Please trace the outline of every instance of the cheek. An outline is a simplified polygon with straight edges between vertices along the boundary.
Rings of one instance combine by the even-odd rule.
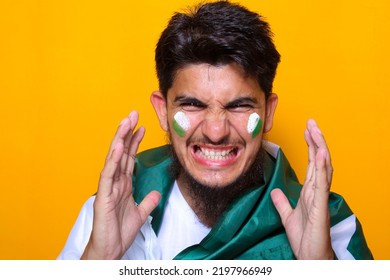
[[[252,113],[248,118],[247,125],[246,129],[249,134],[254,138],[259,135],[262,129],[263,124],[262,120],[258,114],[256,113]]]
[[[191,123],[189,118],[184,112],[178,111],[174,116],[173,120],[172,127],[176,134],[180,137],[184,137],[186,134],[189,129],[190,131],[191,125]]]

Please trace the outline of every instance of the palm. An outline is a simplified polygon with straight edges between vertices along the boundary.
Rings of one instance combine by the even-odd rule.
[[[115,136],[106,159],[105,165],[101,173],[98,190],[94,205],[94,219],[92,232],[90,240],[84,253],[83,258],[115,259],[120,258],[133,242],[142,225],[143,225],[151,211],[157,206],[160,196],[157,192],[152,192],[137,206],[132,195],[132,174],[134,166],[134,159],[140,142],[144,135],[144,128],[142,127],[133,133],[138,121],[138,113],[132,112],[129,117],[123,120]]]
[[[331,258],[333,255],[330,243],[330,225],[328,203],[328,198],[332,175],[332,169],[329,152],[324,139],[320,131],[314,121],[309,121],[305,134],[305,139],[308,145],[309,153],[309,160],[306,177],[296,208],[292,209],[285,195],[279,189],[272,191],[272,199],[280,215],[288,237],[290,244],[295,255],[299,259],[320,259]]]

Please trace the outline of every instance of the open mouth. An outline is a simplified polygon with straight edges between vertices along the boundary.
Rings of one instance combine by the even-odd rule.
[[[208,147],[196,145],[193,146],[193,147],[195,155],[200,158],[211,161],[229,161],[233,159],[237,156],[238,152],[238,147]]]

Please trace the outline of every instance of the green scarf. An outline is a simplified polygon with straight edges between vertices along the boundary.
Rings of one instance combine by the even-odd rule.
[[[270,198],[270,192],[275,188],[279,188],[285,193],[294,208],[299,198],[301,185],[281,149],[279,149],[276,158],[267,153],[264,164],[264,184],[248,191],[234,201],[210,232],[199,244],[187,248],[177,255],[174,259],[295,259],[279,216]],[[151,190],[158,190],[162,195],[161,202],[151,214],[153,218],[152,223],[153,228],[157,234],[161,224],[165,206],[175,179],[170,176],[169,167],[171,162],[170,153],[170,147],[167,145],[140,153],[137,157],[133,178],[133,191],[135,200],[139,203]],[[350,216],[352,212],[341,196],[331,193],[329,199],[331,226]],[[371,259],[372,256],[366,244],[360,224],[357,220],[357,229],[352,241],[353,245],[349,250],[357,259]]]

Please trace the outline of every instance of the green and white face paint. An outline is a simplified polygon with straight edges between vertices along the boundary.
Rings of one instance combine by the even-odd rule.
[[[174,115],[173,126],[174,131],[181,137],[184,137],[186,133],[186,131],[188,131],[190,127],[190,123],[189,119],[184,112],[179,111]]]
[[[252,135],[252,138],[256,137],[260,132],[262,128],[262,121],[260,117],[257,113],[252,113],[249,117],[248,119],[247,128],[248,133]]]

